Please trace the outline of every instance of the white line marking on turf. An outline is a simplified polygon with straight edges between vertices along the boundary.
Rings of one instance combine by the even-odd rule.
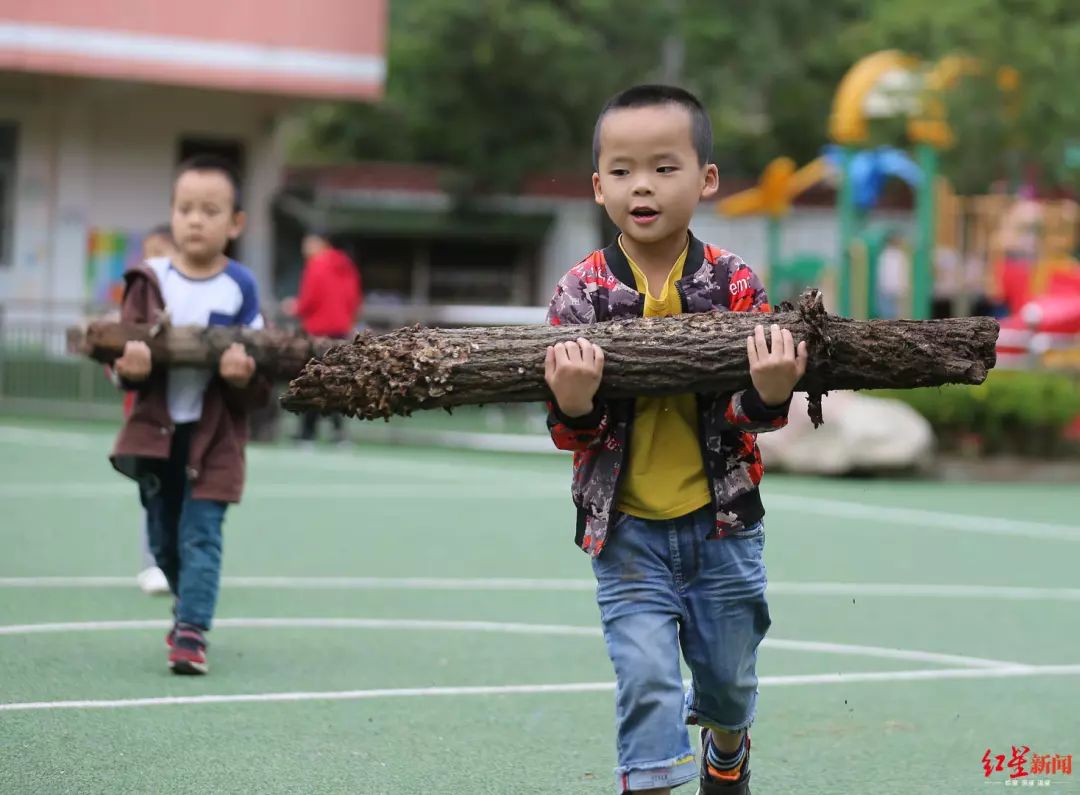
[[[419,630],[466,632],[483,632],[556,636],[577,636],[602,637],[600,627],[553,624],[534,624],[513,622],[351,618],[276,618],[224,618],[214,621],[217,628],[249,628]],[[947,664],[957,664],[983,668],[1018,667],[1016,662],[874,646],[766,638],[763,643],[768,647],[786,650]],[[65,622],[13,625],[0,625],[0,636],[124,630],[166,629],[172,624],[162,620],[115,620],[111,621]]]
[[[443,578],[409,577],[289,576],[227,576],[222,578],[223,587],[237,589],[326,590],[512,591],[592,592],[596,582],[590,579],[528,578]],[[1029,601],[1080,601],[1080,588],[945,584],[802,582],[771,581],[768,586],[768,595],[894,597]],[[0,588],[133,588],[136,580],[130,576],[27,576],[23,577],[0,577]]]
[[[614,682],[584,682],[580,683],[410,688],[392,688],[342,691],[261,693],[158,697],[129,699],[0,703],[0,711],[22,711],[68,709],[113,709],[158,706],[240,703],[370,700],[383,698],[555,694],[606,692],[614,689]],[[945,669],[778,676],[760,677],[759,684],[765,687],[844,684],[880,682],[1010,678],[1046,676],[1070,676],[1080,674],[1080,665],[1047,665],[1043,666],[1019,666],[990,669]]]
[[[768,686],[794,686],[812,684],[836,684],[878,682],[940,680],[957,679],[1018,678],[1023,677],[1080,675],[1080,664],[1053,664],[1049,665],[1009,665],[992,668],[965,668],[870,672],[778,676],[774,677],[761,677],[760,684]]]
[[[319,498],[345,499],[400,498],[423,502],[455,500],[479,501],[541,499],[559,499],[569,494],[567,485],[541,480],[529,481],[524,479],[511,490],[502,483],[498,489],[478,482],[461,484],[461,473],[457,481],[418,484],[397,482],[377,483],[271,483],[256,481],[247,487],[246,494],[261,501]],[[1080,528],[1066,525],[936,512],[830,500],[804,500],[786,495],[771,495],[771,504],[781,509],[832,517],[855,518],[901,525],[911,529],[942,529],[975,534],[1080,542]],[[9,483],[0,484],[0,497],[7,499],[113,499],[130,497],[136,488],[133,483],[118,480],[113,482]],[[442,476],[420,469],[412,477],[441,480]],[[385,467],[378,471],[385,475],[388,471]],[[478,480],[483,473],[475,473]]]
[[[917,529],[933,528],[980,534],[1072,541],[1080,541],[1080,526],[871,504],[790,494],[770,493],[766,501],[768,505],[781,511],[816,514],[821,516],[865,519],[872,523],[884,521]],[[505,478],[508,472],[487,462],[462,459],[461,464],[450,465],[420,458],[371,460],[349,454],[320,453],[306,457],[304,467],[395,473],[411,478],[442,479],[460,483],[463,476],[496,473]],[[0,442],[86,449],[107,449],[112,439],[111,435],[24,428],[0,424]],[[539,495],[541,484],[555,493],[565,494],[568,488],[568,480],[551,478],[542,473],[514,471],[513,477],[522,487]],[[297,450],[253,447],[250,452],[252,462],[283,463],[294,469],[299,454]],[[484,497],[489,498],[496,492],[506,493],[507,488],[485,490]],[[59,484],[49,495],[62,496],[63,484]],[[298,492],[285,496],[319,496],[313,492]],[[423,489],[413,489],[409,496],[415,500]],[[360,493],[349,488],[337,497]],[[296,488],[310,488],[295,483]]]
[[[934,663],[961,665],[980,668],[1027,667],[1019,663],[975,657],[873,646],[765,638],[763,643],[766,647],[794,651],[874,657],[883,659],[904,660]]]
[[[770,494],[765,500],[769,507],[787,511],[833,517],[856,518],[877,522],[884,521],[918,529],[935,528],[982,534],[1074,541],[1080,541],[1080,527],[1055,523],[1050,523],[916,509],[912,509],[786,494]]]
[[[596,586],[595,580],[577,579],[488,578],[360,577],[317,576],[313,577],[271,576],[224,576],[222,582],[223,587],[245,589],[321,590],[416,590],[479,591],[594,591]],[[135,578],[130,576],[29,576],[25,577],[0,577],[0,588],[135,588]]]
[[[463,460],[452,465],[438,461],[426,460],[424,456],[416,453],[408,454],[390,452],[385,448],[374,456],[369,452],[365,453],[361,448],[306,451],[289,448],[263,447],[252,445],[248,448],[249,461],[254,467],[280,468],[294,473],[299,467],[310,470],[353,472],[368,472],[376,474],[397,476],[410,483],[418,479],[443,481],[460,484],[463,478],[475,473],[479,474],[497,471],[506,474],[505,468],[500,470],[488,462],[473,460]]]
[[[218,628],[250,628],[337,629],[422,630],[575,636],[601,636],[600,627],[564,625],[532,624],[512,622],[339,618],[225,618],[215,619],[214,626]],[[171,622],[159,620],[118,620],[114,621],[68,622],[15,625],[0,625],[0,636],[66,632],[85,632],[139,629],[166,629],[171,626]]]
[[[294,471],[302,460],[303,469],[350,473],[394,474],[408,480],[438,480],[460,484],[463,476],[496,473],[502,476],[520,477],[522,486],[527,487],[540,476],[529,470],[520,471],[497,467],[485,460],[464,458],[453,464],[430,460],[416,453],[397,453],[381,449],[377,458],[364,454],[361,447],[356,450],[322,449],[310,452],[286,447],[277,448],[250,445],[247,452],[249,463],[258,470],[280,468]],[[104,455],[112,448],[116,434],[64,431],[0,425],[0,444],[92,451]],[[569,480],[560,473],[558,480],[565,492],[569,491]]]
[[[347,499],[398,498],[412,502],[423,501],[470,500],[474,501],[547,499],[569,494],[569,489],[539,483],[512,490],[496,489],[479,482],[464,485],[445,482],[418,484],[397,482],[375,483],[270,483],[257,481],[245,487],[245,495],[262,501],[283,499],[322,498]],[[138,492],[134,481],[115,480],[110,482],[18,483],[0,483],[0,499],[103,499],[130,498]]]
[[[94,450],[102,449],[110,443],[111,438],[102,434],[93,434],[30,428],[23,428],[15,426],[3,425],[0,429],[0,443],[28,445],[39,447],[55,447],[65,449]]]
[[[1080,601],[1080,588],[1065,588],[955,584],[862,583],[825,582],[769,582],[768,594],[811,596],[914,597],[973,599]]]

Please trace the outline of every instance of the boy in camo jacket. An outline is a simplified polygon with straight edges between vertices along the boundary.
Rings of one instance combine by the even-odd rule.
[[[770,623],[765,588],[763,507],[758,485],[764,473],[755,434],[784,427],[793,388],[807,367],[806,342],[797,343],[786,328],[758,326],[746,343],[753,387],[731,394],[691,394],[606,401],[596,398],[604,363],[603,351],[583,338],[548,348],[545,377],[553,395],[548,423],[556,447],[574,451],[573,499],[578,513],[576,541],[592,558],[605,641],[616,672],[617,791],[662,794],[697,777],[701,795],[748,795],[750,777],[748,729],[755,716],[757,691],[756,654]],[[711,130],[707,114],[695,96],[674,87],[649,85],[631,88],[610,100],[598,118],[593,141],[595,197],[621,232],[615,243],[588,256],[559,281],[547,317],[553,325],[585,324],[621,318],[721,311],[771,311],[761,282],[738,256],[695,239],[688,227],[699,200],[716,194],[718,175],[711,159]],[[696,766],[685,723],[701,726],[702,764]],[[692,673],[692,685],[684,695],[680,666],[680,649]]]

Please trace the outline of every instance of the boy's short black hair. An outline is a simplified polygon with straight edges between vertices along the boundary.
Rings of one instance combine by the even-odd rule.
[[[173,240],[171,224],[163,223],[153,227],[144,235],[148,238],[153,237],[162,237],[167,238],[171,243]]]
[[[710,119],[703,105],[691,92],[678,87],[660,84],[642,84],[627,89],[617,94],[606,103],[598,116],[594,129],[593,142],[593,166],[596,171],[599,166],[601,125],[605,116],[610,112],[615,110],[673,104],[685,108],[691,116],[691,137],[698,157],[699,165],[706,165],[711,161],[712,151],[712,132]]]
[[[175,180],[187,172],[214,172],[222,174],[230,183],[234,192],[234,201],[233,212],[239,212],[242,208],[242,202],[239,173],[233,164],[228,160],[217,155],[203,154],[193,156],[183,161],[177,168],[175,175]]]

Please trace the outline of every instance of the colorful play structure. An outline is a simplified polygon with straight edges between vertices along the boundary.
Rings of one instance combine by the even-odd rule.
[[[949,270],[967,286],[1010,314],[1002,326],[1019,325],[1029,332],[1037,316],[1043,324],[1052,317],[1054,331],[1080,341],[1080,265],[1074,255],[1077,249],[1078,204],[1071,201],[1037,201],[1005,195],[958,197],[938,171],[938,153],[954,144],[954,133],[947,120],[944,94],[965,77],[984,71],[979,61],[954,55],[930,65],[894,49],[869,55],[851,68],[839,85],[833,102],[829,131],[832,142],[817,159],[799,169],[790,158],[778,158],[768,165],[755,188],[725,198],[717,205],[720,213],[733,216],[760,215],[766,219],[769,288],[782,297],[810,284],[832,284],[837,312],[858,317],[880,316],[876,295],[878,261],[894,226],[877,222],[872,213],[889,178],[905,181],[914,195],[914,234],[910,246],[910,305],[900,313],[913,319],[930,317],[935,277],[944,282]],[[797,196],[825,181],[837,188],[838,251],[833,259],[816,254],[784,255],[782,241],[783,220]],[[871,146],[871,122],[883,118],[903,118],[911,151]],[[1020,78],[1015,71],[1004,67],[995,75],[1005,113],[1019,98]],[[980,273],[973,288],[969,277],[973,262]]]

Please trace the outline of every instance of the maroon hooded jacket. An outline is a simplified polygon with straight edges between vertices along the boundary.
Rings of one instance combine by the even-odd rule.
[[[216,374],[209,381],[204,394],[202,413],[192,437],[188,459],[187,476],[191,484],[193,498],[239,503],[245,478],[245,448],[248,437],[248,412],[266,403],[270,392],[270,380],[257,371],[245,388],[234,388]],[[116,470],[136,480],[148,470],[147,462],[169,459],[174,428],[167,405],[168,369],[155,365],[149,377],[143,382],[123,382],[122,387],[136,391],[134,406],[118,435],[110,460]],[[156,323],[162,315],[164,303],[157,276],[150,267],[141,264],[125,273],[125,290],[121,320],[130,323]]]

